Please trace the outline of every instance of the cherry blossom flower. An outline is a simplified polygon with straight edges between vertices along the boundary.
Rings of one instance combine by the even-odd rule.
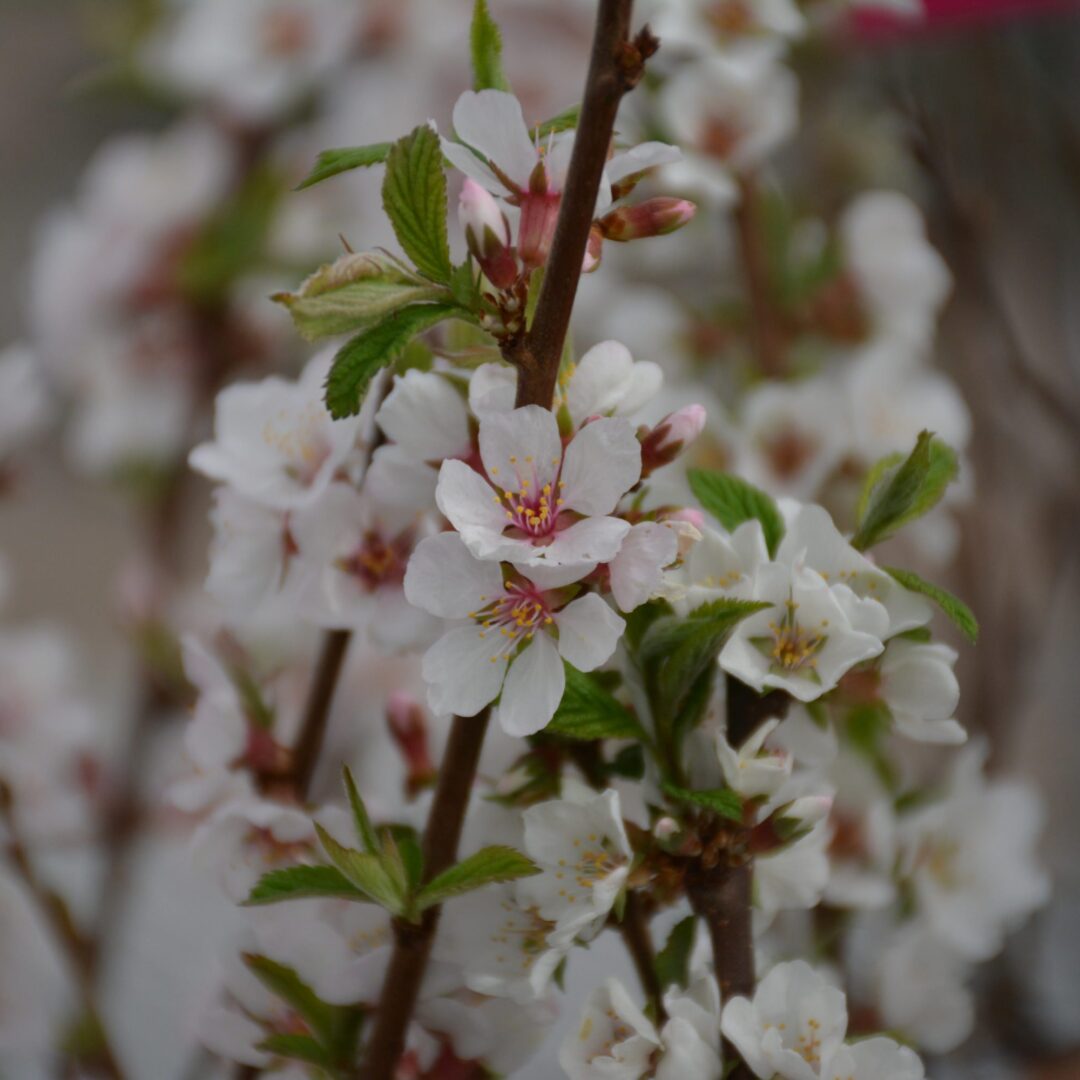
[[[986,960],[1001,949],[1005,935],[1045,902],[1049,892],[1049,879],[1035,860],[1034,844],[1042,824],[1043,810],[1034,792],[1018,781],[987,781],[982,774],[985,747],[975,744],[957,759],[944,797],[905,816],[900,825],[901,871],[912,883],[919,910],[941,938],[960,955],[971,960]]]
[[[228,484],[251,500],[274,509],[295,509],[308,504],[322,494],[340,469],[344,469],[366,420],[363,415],[334,422],[323,403],[323,385],[332,360],[332,351],[315,356],[296,383],[272,376],[258,383],[236,383],[219,393],[215,406],[215,440],[198,445],[190,455],[191,467],[214,480]]]
[[[459,534],[446,533],[421,541],[410,560],[404,580],[405,594],[411,604],[442,618],[458,621],[424,654],[423,671],[433,712],[470,716],[501,695],[498,719],[508,734],[527,735],[546,727],[562,698],[565,682],[563,659],[581,671],[591,671],[610,657],[623,630],[623,620],[594,592],[570,598],[566,590],[592,567],[523,567],[505,572],[497,561],[475,559]]]
[[[708,602],[725,597],[750,599],[759,566],[768,562],[769,556],[760,522],[755,519],[740,524],[731,534],[706,526],[702,527],[699,540],[691,546],[681,566],[665,574],[663,594],[678,614],[684,615]]]
[[[793,765],[791,756],[781,751],[766,748],[765,743],[779,725],[779,721],[774,719],[760,725],[737,749],[732,748],[723,734],[717,733],[716,748],[726,784],[745,798],[773,795],[790,777]]]
[[[443,462],[436,491],[437,504],[475,557],[512,562],[521,567],[591,566],[614,558],[631,525],[610,515],[625,492],[638,481],[641,465],[640,447],[630,423],[616,418],[602,418],[589,423],[574,436],[564,450],[555,414],[538,406],[526,406],[507,413],[491,412],[481,418],[479,436],[480,457],[487,479],[463,461],[450,460]]]
[[[913,1050],[886,1037],[873,1037],[838,1048],[821,1070],[821,1080],[923,1080],[925,1073],[923,1064]]]
[[[938,643],[920,643],[896,638],[889,643],[878,664],[880,698],[888,706],[897,731],[917,741],[955,745],[966,741],[967,733],[952,716],[959,701],[959,685],[953,670],[957,657],[956,651],[946,645]]]
[[[748,45],[759,47],[763,41],[775,40],[778,48],[785,40],[800,38],[806,29],[806,20],[793,0],[654,0],[646,8],[655,11],[655,18],[649,20],[665,46],[699,53],[712,51],[718,46],[725,51]]]

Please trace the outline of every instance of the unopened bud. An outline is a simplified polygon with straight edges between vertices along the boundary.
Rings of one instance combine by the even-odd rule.
[[[653,827],[653,833],[656,838],[661,841],[665,841],[669,840],[678,833],[680,827],[678,822],[673,818],[669,816],[659,818]]]
[[[688,200],[669,197],[655,197],[632,206],[617,207],[600,220],[599,226],[604,238],[621,242],[668,234],[677,230],[689,222],[696,213],[696,205]]]
[[[603,235],[595,223],[591,228],[588,236],[586,252],[582,266],[582,273],[590,273],[599,267],[602,255]]]
[[[407,766],[406,789],[411,798],[421,790],[431,785],[437,776],[429,751],[427,726],[424,710],[411,696],[402,692],[395,692],[390,695],[387,706],[387,723],[392,737],[403,757]]]
[[[642,437],[642,478],[646,477],[659,468],[672,462],[693,441],[700,435],[706,423],[707,413],[701,404],[692,404],[668,415]]]
[[[464,232],[469,250],[480,265],[484,273],[496,288],[505,289],[515,281],[518,275],[518,267],[510,241],[509,224],[493,196],[472,179],[465,179],[458,205],[459,221]]]

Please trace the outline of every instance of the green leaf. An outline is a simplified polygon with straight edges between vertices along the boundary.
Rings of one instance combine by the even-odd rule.
[[[278,1033],[267,1036],[256,1048],[277,1057],[300,1061],[325,1069],[333,1068],[333,1061],[329,1053],[314,1039],[307,1035]]]
[[[279,292],[271,298],[288,309],[299,333],[310,341],[370,327],[395,311],[413,304],[450,299],[447,290],[410,271],[399,262],[380,252],[346,253],[332,263],[321,267],[304,281],[297,293]]]
[[[387,168],[382,190],[383,204],[402,248],[420,271],[437,282],[449,284],[453,272],[447,237],[447,190],[439,136],[428,125],[422,125],[394,144],[387,160]]]
[[[271,871],[263,875],[252,889],[245,903],[249,906],[268,904],[289,900],[316,897],[336,897],[366,902],[367,897],[361,894],[339,870],[332,866],[320,865],[300,865]]]
[[[887,573],[906,589],[923,595],[934,601],[972,643],[976,642],[979,634],[979,624],[974,614],[966,604],[948,591],[925,580],[912,571],[891,567],[883,567]]]
[[[340,844],[317,822],[315,828],[320,841],[327,855],[340,872],[358,889],[376,903],[396,915],[402,915],[406,906],[406,897],[393,873],[388,870],[380,856],[347,848]]]
[[[375,830],[359,792],[349,766],[343,766],[343,778],[358,838],[364,850],[372,855],[381,853],[381,847]]]
[[[419,887],[422,879],[423,867],[423,856],[421,846],[415,829],[409,826],[401,825],[394,825],[389,827],[389,831],[397,848],[401,862],[404,867],[410,893],[415,892]]]
[[[743,619],[771,605],[765,603],[721,598],[703,605],[686,616],[666,615],[655,620],[645,632],[640,648],[650,695],[657,718],[668,730],[691,696],[698,678],[716,658],[735,626]]]
[[[509,92],[511,88],[502,68],[502,42],[499,27],[490,15],[486,0],[476,0],[470,31],[470,40],[474,90],[494,89]]]
[[[574,129],[578,126],[581,109],[580,105],[573,105],[551,118],[535,126],[531,132],[534,140],[542,140],[552,134]]]
[[[695,938],[696,924],[696,917],[690,914],[673,927],[664,946],[655,957],[655,969],[662,989],[672,985],[686,987],[688,983],[689,961]]]
[[[539,874],[539,869],[529,858],[512,848],[500,844],[484,848],[435,877],[420,892],[417,898],[418,910],[422,911],[456,896],[494,883],[507,882]]]
[[[606,768],[608,775],[614,775],[628,779],[641,780],[645,774],[645,762],[644,749],[641,743],[635,743],[621,749]]]
[[[309,1027],[320,1043],[327,1045],[334,1040],[338,1023],[338,1008],[323,1001],[304,983],[293,969],[260,955],[244,954],[243,959],[248,968],[270,992],[293,1008]]]
[[[698,726],[704,717],[712,697],[718,672],[718,665],[709,663],[691,686],[684,699],[671,727],[671,741],[675,755],[679,754],[686,736]]]
[[[575,739],[586,740],[609,738],[645,738],[645,733],[631,713],[591,675],[579,671],[568,663],[564,663],[566,682],[563,698],[546,732]]]
[[[773,499],[766,493],[733,474],[695,468],[688,469],[688,478],[692,490],[704,509],[714,516],[730,532],[743,522],[754,519],[760,521],[770,555],[774,555],[785,531],[784,521]]]
[[[703,790],[690,790],[671,783],[663,783],[662,790],[674,801],[708,810],[722,817],[738,822],[743,820],[742,797],[732,789],[726,788]]]
[[[385,162],[389,157],[393,144],[389,143],[378,143],[365,146],[329,149],[319,154],[315,165],[309,175],[294,189],[299,191],[344,172]]]
[[[923,431],[918,437],[915,447],[905,459],[899,462],[893,455],[877,463],[872,469],[860,500],[856,533],[851,542],[858,550],[865,550],[894,534],[902,525],[927,513],[942,498],[949,483],[955,478],[958,466],[955,452],[927,431]]]
[[[397,359],[415,336],[446,319],[464,314],[454,304],[419,304],[398,310],[370,329],[363,331],[341,347],[335,357],[326,385],[326,404],[332,416],[339,419],[358,413],[364,396],[372,378],[380,369]]]

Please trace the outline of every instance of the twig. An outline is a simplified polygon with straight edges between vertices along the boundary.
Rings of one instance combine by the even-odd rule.
[[[518,367],[517,407],[536,404],[550,409],[605,162],[621,97],[639,81],[645,60],[659,44],[646,29],[631,43],[628,36],[633,0],[601,0],[580,118],[550,254],[531,329],[522,339],[505,344],[504,356]],[[363,1080],[391,1080],[404,1047],[405,1035],[422,981],[439,917],[439,908],[430,908],[419,925],[395,923],[396,942],[367,1049]],[[488,720],[487,709],[477,718],[454,717],[425,836],[425,877],[429,878],[454,862],[470,791],[473,785]]]
[[[751,313],[751,336],[760,373],[769,378],[776,378],[784,374],[785,367],[781,340],[779,336],[780,323],[774,308],[769,277],[769,268],[760,213],[758,187],[753,177],[746,176],[739,178],[740,200],[734,214],[739,247]]]
[[[94,1027],[98,1040],[94,1065],[112,1080],[124,1080],[124,1076],[94,999],[93,976],[95,950],[93,943],[83,935],[73,920],[63,899],[40,880],[17,830],[13,806],[13,793],[6,783],[0,783],[0,813],[8,834],[7,853],[12,867],[50,929],[58,946],[68,962],[75,976],[84,1015]]]
[[[632,890],[627,890],[622,920],[619,924],[619,930],[633,962],[637,976],[644,992],[653,1006],[655,1022],[660,1026],[667,1018],[663,997],[663,989],[656,970],[655,953],[646,912],[642,904],[640,894]]]

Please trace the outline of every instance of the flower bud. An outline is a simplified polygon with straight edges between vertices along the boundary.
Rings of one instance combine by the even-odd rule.
[[[667,416],[642,438],[642,478],[646,477],[659,468],[670,463],[693,441],[699,436],[706,423],[706,411],[701,404],[692,404]]]
[[[507,288],[517,278],[518,268],[510,242],[509,223],[492,195],[471,179],[465,179],[459,200],[459,221],[464,232],[469,250],[493,285],[499,289]]]
[[[656,838],[661,841],[667,841],[677,834],[680,828],[679,823],[672,817],[666,816],[657,820],[653,829],[653,833]]]
[[[603,236],[597,225],[593,224],[590,229],[587,242],[586,253],[583,260],[582,273],[590,273],[599,267],[602,255]]]
[[[406,789],[409,796],[413,797],[422,789],[432,784],[437,774],[429,753],[427,725],[423,708],[410,696],[402,692],[395,692],[390,695],[387,706],[387,723],[391,734],[407,766]]]
[[[689,222],[696,213],[696,205],[688,200],[669,197],[655,197],[632,206],[617,207],[600,220],[599,226],[604,238],[621,242],[668,234],[677,230]]]
[[[518,251],[524,265],[529,269],[543,265],[547,259],[553,239],[559,211],[560,197],[559,192],[539,194],[531,190],[520,201],[521,212],[518,239]]]

